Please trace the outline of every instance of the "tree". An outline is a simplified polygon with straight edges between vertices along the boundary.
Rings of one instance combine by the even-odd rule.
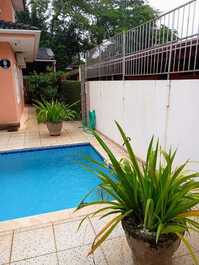
[[[19,12],[17,12],[16,18],[17,22],[21,22],[25,24],[28,24],[32,26],[36,27],[41,30],[41,35],[40,44],[43,48],[48,46],[48,27],[47,22],[50,16],[50,13],[48,13],[49,1],[47,0],[30,0],[25,6],[25,11]]]
[[[126,30],[155,17],[156,13],[151,7],[142,0],[54,0],[50,1],[46,0],[30,0],[27,5],[25,12],[20,12],[17,16],[17,21],[30,24],[39,28],[42,32],[41,41],[40,45],[44,47],[50,47],[54,51],[59,68],[64,69],[68,63],[69,64],[80,61],[80,54],[100,43],[104,40],[123,30]]]
[[[93,36],[92,40],[98,44],[102,42],[103,39],[106,39],[115,34],[124,30],[130,29],[155,17],[156,13],[150,6],[144,3],[144,1],[137,0],[128,0],[124,1],[120,0],[107,0],[103,1],[96,1],[95,5],[93,5],[93,12],[95,15],[96,19],[92,26],[93,30],[91,31]]]
[[[59,20],[70,21],[71,19],[76,22],[77,27],[85,32],[89,32],[89,39],[92,44],[98,44],[102,42],[102,40],[108,38],[116,33],[120,32],[136,26],[142,23],[155,17],[157,13],[154,9],[141,0],[75,0],[54,0],[53,3],[55,13]]]

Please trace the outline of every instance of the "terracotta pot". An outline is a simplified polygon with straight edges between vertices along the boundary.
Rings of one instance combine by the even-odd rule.
[[[155,239],[155,235],[148,235],[139,229],[135,229],[135,227],[129,218],[122,221],[122,225],[125,232],[126,238],[129,246],[132,252],[133,262],[134,260],[134,265],[172,265],[172,257],[175,252],[178,248],[180,244],[180,239],[174,234],[165,235],[160,237],[158,244],[156,246]]]
[[[58,123],[55,123],[47,122],[47,127],[51,136],[59,136],[61,133],[62,128],[63,124],[62,122]]]

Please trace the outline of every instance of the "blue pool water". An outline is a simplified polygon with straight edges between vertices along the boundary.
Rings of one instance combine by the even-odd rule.
[[[81,166],[82,163],[86,163],[86,157],[90,157],[99,161],[103,161],[102,158],[95,150],[92,146],[88,144],[81,145],[69,146],[45,149],[34,149],[27,151],[0,153],[0,220],[6,220],[54,211],[69,208],[76,207],[87,192],[88,192],[97,185],[99,181],[95,174],[87,171]],[[95,199],[95,197],[100,195],[96,193],[87,200]]]

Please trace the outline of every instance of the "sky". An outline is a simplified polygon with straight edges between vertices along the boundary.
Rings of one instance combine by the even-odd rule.
[[[156,9],[157,9],[162,12],[165,12],[175,8],[180,5],[185,3],[189,1],[187,0],[148,0],[148,3],[153,7]]]

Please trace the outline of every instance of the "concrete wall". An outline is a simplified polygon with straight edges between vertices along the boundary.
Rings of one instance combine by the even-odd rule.
[[[23,86],[21,82],[20,81],[20,76],[21,70],[17,67],[14,53],[13,53],[12,49],[8,43],[0,43],[0,58],[4,58],[10,60],[11,64],[10,68],[8,69],[4,69],[0,66],[0,125],[3,125],[16,124],[20,122],[21,115],[23,110]]]
[[[163,147],[168,146],[178,147],[178,152],[177,161],[180,162],[189,158],[193,161],[189,166],[199,169],[199,114],[199,106],[198,102],[199,94],[199,80],[174,80],[170,81],[162,80],[147,80],[143,81],[92,81],[87,83],[87,92],[89,95],[89,105],[91,110],[96,109],[96,125],[98,130],[116,142],[120,144],[122,143],[116,128],[114,124],[114,120],[119,121],[131,138],[136,152],[139,157],[144,159],[146,148],[152,135],[158,136]]]

